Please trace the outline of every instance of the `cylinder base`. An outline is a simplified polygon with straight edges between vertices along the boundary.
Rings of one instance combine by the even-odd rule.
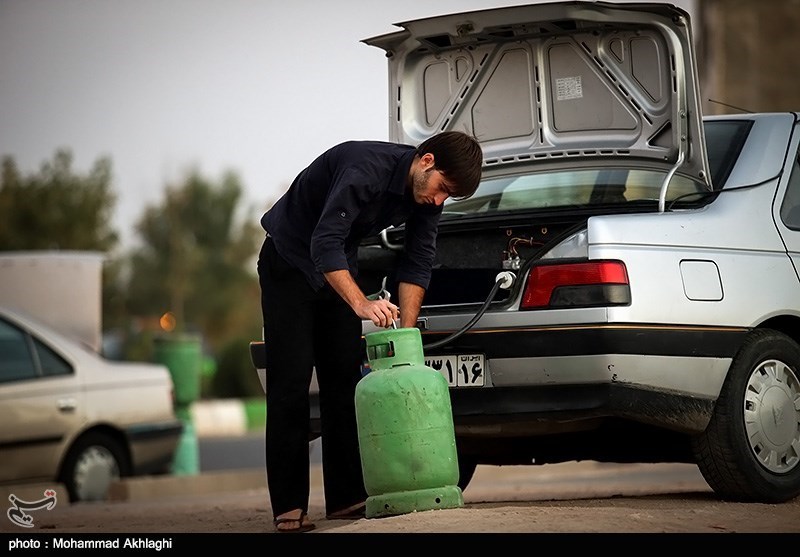
[[[398,515],[429,510],[455,508],[464,507],[463,495],[461,489],[457,486],[444,486],[436,488],[388,493],[368,497],[366,504],[366,518],[374,518]]]

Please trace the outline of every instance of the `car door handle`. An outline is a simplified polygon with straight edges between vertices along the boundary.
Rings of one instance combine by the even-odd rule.
[[[71,412],[75,411],[77,405],[75,398],[62,398],[57,400],[57,407],[60,412]]]

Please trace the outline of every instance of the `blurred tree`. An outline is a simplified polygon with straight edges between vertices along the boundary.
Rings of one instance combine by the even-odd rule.
[[[38,172],[27,175],[22,174],[12,156],[3,156],[0,178],[0,251],[68,250],[97,251],[107,255],[103,268],[103,322],[105,326],[121,321],[124,308],[114,301],[118,296],[119,261],[110,260],[110,254],[118,243],[118,234],[111,224],[116,198],[112,188],[112,164],[108,157],[98,158],[88,173],[80,174],[72,169],[73,157],[69,149],[58,149],[52,160],[42,163]]]
[[[97,160],[88,174],[80,175],[72,171],[72,153],[63,149],[56,152],[52,162],[44,162],[38,173],[23,177],[11,156],[4,156],[2,162],[2,181],[0,185],[0,250],[34,250],[57,249],[86,250],[108,252],[116,246],[119,237],[110,224],[116,199],[111,186],[111,160],[104,157]]]
[[[143,246],[132,251],[127,293],[128,312],[142,323],[156,324],[165,314],[171,314],[176,331],[201,333],[206,348],[217,361],[216,374],[256,374],[251,366],[241,369],[245,354],[249,359],[249,345],[242,338],[258,339],[261,332],[260,293],[256,276],[254,258],[262,235],[256,222],[237,220],[243,190],[235,173],[227,172],[217,184],[191,171],[180,185],[167,185],[162,205],[147,207],[136,228],[143,241]],[[231,369],[218,359],[222,349],[236,340],[241,353],[238,358],[229,356],[224,360],[239,363]]]

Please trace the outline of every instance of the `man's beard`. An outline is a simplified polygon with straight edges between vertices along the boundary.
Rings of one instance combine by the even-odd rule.
[[[424,171],[418,171],[413,174],[412,181],[413,192],[415,201],[420,197],[423,197],[427,191],[430,178],[433,168],[430,168]]]

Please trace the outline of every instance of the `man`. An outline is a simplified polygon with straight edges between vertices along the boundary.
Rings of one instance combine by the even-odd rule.
[[[399,318],[399,327],[414,327],[431,274],[439,216],[447,197],[469,197],[475,192],[481,177],[482,152],[477,140],[461,132],[444,132],[430,138],[417,147],[376,141],[348,141],[326,151],[299,174],[285,194],[260,220],[267,234],[258,261],[266,353],[266,471],[275,527],[278,532],[302,532],[315,528],[307,515],[309,492],[309,388],[314,366],[319,386],[322,439],[323,485],[327,518],[356,518],[364,515],[365,492],[360,461],[354,402],[355,386],[360,379],[362,319],[371,320],[376,326],[388,327]],[[406,224],[405,249],[397,269],[399,307],[385,299],[369,300],[357,284],[357,248],[362,239],[401,222]]]

